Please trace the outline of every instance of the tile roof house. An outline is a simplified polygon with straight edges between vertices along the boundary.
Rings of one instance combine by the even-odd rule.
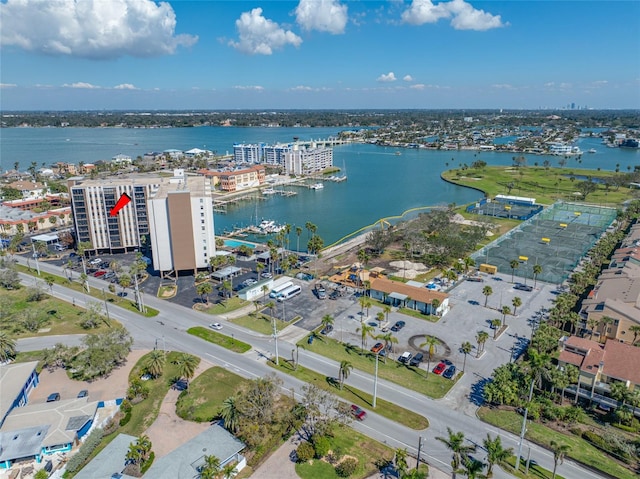
[[[560,340],[561,350],[557,361],[560,367],[569,364],[575,365],[580,370],[579,381],[580,387],[591,391],[591,397],[596,392],[607,395],[610,390],[610,384],[614,382],[623,382],[630,391],[640,387],[640,348],[614,340],[608,340],[604,344],[588,339],[575,336],[565,337]]]
[[[419,310],[425,314],[432,314],[443,315],[447,313],[449,309],[449,296],[447,293],[431,290],[425,287],[421,287],[412,285],[398,281],[391,280],[385,277],[371,275],[370,280],[370,295],[373,299],[380,300],[387,304],[415,309]],[[432,308],[433,300],[437,300],[439,304],[437,308]]]

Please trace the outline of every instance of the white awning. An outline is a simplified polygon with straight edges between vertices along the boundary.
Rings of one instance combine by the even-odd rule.
[[[47,243],[52,242],[57,242],[59,239],[57,234],[40,234],[42,235],[38,235],[31,237],[31,241],[33,242],[42,241]]]

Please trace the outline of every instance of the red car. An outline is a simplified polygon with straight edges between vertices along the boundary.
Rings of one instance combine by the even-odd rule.
[[[440,363],[436,365],[433,369],[433,373],[439,375],[446,369],[446,365],[445,362],[441,361]]]
[[[352,403],[351,408],[351,412],[354,417],[358,420],[363,421],[366,417],[366,412],[356,405]]]
[[[99,277],[103,276],[108,272],[104,270],[100,270],[94,273],[94,277]]]
[[[375,354],[376,354],[383,350],[384,348],[384,347],[383,343],[378,342],[371,348],[371,352]]]

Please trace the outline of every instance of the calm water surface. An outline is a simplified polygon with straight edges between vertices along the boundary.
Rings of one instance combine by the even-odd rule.
[[[231,208],[226,215],[216,215],[215,224],[217,233],[268,219],[301,227],[309,221],[317,225],[325,244],[330,244],[363,227],[373,224],[382,218],[393,217],[413,208],[454,203],[465,204],[481,198],[480,192],[446,183],[439,178],[442,171],[481,159],[491,165],[511,165],[514,154],[508,153],[461,151],[438,151],[388,148],[356,144],[335,147],[333,164],[346,170],[348,181],[340,183],[325,182],[324,190],[314,190],[298,187],[287,187],[299,193],[293,197],[270,196],[265,201],[250,202]],[[0,129],[0,168],[4,171],[12,168],[16,161],[24,171],[33,161],[40,166],[62,161],[74,163],[107,160],[118,154],[125,154],[134,158],[149,151],[161,151],[172,148],[186,150],[196,147],[224,153],[232,152],[234,143],[241,142],[287,142],[298,136],[302,140],[320,139],[338,134],[341,128],[272,128],[202,127],[195,128],[138,129],[28,128]],[[581,138],[577,144],[584,152],[580,163],[575,159],[569,159],[567,165],[583,168],[614,170],[617,166],[624,172],[640,163],[640,150],[609,149],[600,144],[600,138]],[[560,157],[527,155],[528,164],[541,163],[546,159],[556,166]],[[306,243],[307,233],[305,229],[300,238],[301,249]],[[295,247],[296,235],[291,233],[291,247]],[[598,151],[594,154],[585,153],[592,148]]]

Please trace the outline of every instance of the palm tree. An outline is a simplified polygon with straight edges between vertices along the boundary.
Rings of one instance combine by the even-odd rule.
[[[400,477],[403,477],[406,472],[408,468],[407,459],[407,449],[397,449],[395,455],[394,459],[395,467]]]
[[[479,331],[476,336],[476,340],[478,345],[477,357],[479,357],[480,353],[484,350],[484,346],[487,340],[488,340],[489,334],[485,331]]]
[[[513,449],[511,448],[505,449],[501,442],[501,438],[498,434],[493,440],[488,433],[487,436],[483,441],[483,445],[487,452],[487,463],[488,467],[487,472],[487,477],[492,477],[494,464],[500,464],[506,461],[509,457],[513,455]]]
[[[226,479],[230,479],[235,476],[236,470],[236,464],[235,462],[231,462],[229,463],[228,463],[222,468],[221,473],[223,478]]]
[[[389,315],[391,311],[391,307],[389,305],[385,304],[382,309],[383,309],[384,315],[385,313],[386,321],[390,320],[389,319]]]
[[[7,332],[3,331],[0,331],[0,362],[4,362],[14,358],[16,354],[16,341],[8,336]]]
[[[513,313],[514,317],[516,314],[517,308],[521,306],[522,305],[522,301],[520,297],[514,297],[512,300],[512,304],[514,308]]]
[[[200,479],[216,479],[221,469],[220,460],[216,456],[212,455],[204,455],[204,464],[200,470]]]
[[[261,288],[261,290],[263,294],[263,304],[265,300],[266,299],[266,295],[269,291],[269,287],[267,285],[263,285]]]
[[[489,286],[485,286],[482,290],[482,294],[485,295],[485,300],[484,307],[487,307],[488,298],[493,292],[492,288]]]
[[[85,292],[90,292],[88,281],[88,275],[84,272],[80,274],[80,278],[79,278],[83,286],[83,288],[87,291]]]
[[[384,312],[380,311],[376,314],[376,318],[379,324],[380,326],[385,319],[385,315]]]
[[[343,387],[344,382],[348,377],[353,368],[353,366],[350,362],[346,360],[342,360],[340,364],[339,371],[339,379],[340,389],[344,388]]]
[[[599,324],[601,325],[600,329],[601,333],[600,339],[606,339],[608,332],[608,325],[612,324],[614,321],[614,319],[610,317],[606,316],[602,316],[600,319]]]
[[[432,299],[431,304],[431,309],[430,314],[435,315],[437,315],[437,310],[439,307],[441,303],[440,302],[438,299]]]
[[[484,469],[485,465],[484,463],[478,460],[468,457],[464,459],[463,465],[464,467],[463,473],[464,472],[468,479],[485,478],[480,472]]]
[[[188,390],[189,381],[193,378],[196,369],[198,365],[199,361],[197,357],[186,353],[181,353],[176,362],[178,369],[178,373],[181,377],[185,378],[187,385]]]
[[[466,365],[466,359],[468,354],[472,351],[473,347],[471,343],[467,341],[462,344],[461,349],[461,350],[464,355],[464,359],[462,371],[464,373]]]
[[[455,479],[457,473],[460,472],[460,466],[463,458],[465,458],[472,452],[476,450],[476,446],[464,446],[464,432],[458,432],[454,433],[448,426],[447,429],[448,437],[436,437],[436,439],[444,444],[452,453],[452,460],[451,464],[453,471],[452,479]]]
[[[55,282],[55,278],[54,277],[50,275],[46,275],[44,278],[45,283],[46,283],[50,290],[51,293],[52,291],[52,287]]]
[[[166,356],[164,351],[155,349],[156,350],[151,351],[146,359],[145,368],[148,374],[150,374],[154,378],[161,376],[163,372],[166,360]]]
[[[223,421],[224,427],[233,433],[237,432],[239,428],[239,424],[240,414],[237,408],[236,403],[236,396],[230,396],[223,401],[220,411],[220,416]]]
[[[633,343],[634,345],[637,340],[637,338],[640,334],[640,325],[631,325],[628,330],[634,334],[632,345]]]
[[[296,251],[298,251],[299,253],[300,249],[299,246],[300,236],[303,230],[302,227],[298,226],[296,226],[295,230],[297,238],[297,246]]]
[[[393,344],[398,344],[398,339],[394,336],[392,332],[389,332],[375,336],[375,339],[378,339],[384,341],[385,346],[385,351],[390,351],[392,355],[394,352]],[[385,364],[386,364],[387,353],[383,356]]]
[[[270,312],[271,317],[274,317],[275,302],[271,301],[270,301],[264,306],[271,311]]]
[[[555,479],[556,475],[556,471],[558,464],[562,464],[565,456],[569,452],[570,448],[567,444],[560,444],[552,440],[550,444],[551,449],[554,455],[554,467],[552,475],[552,479]]]
[[[441,342],[435,336],[425,335],[425,342],[419,345],[420,349],[426,346],[428,347],[428,356],[427,377],[430,370],[430,362],[433,356],[437,351],[437,347]]]
[[[500,329],[502,322],[500,319],[492,319],[491,321],[491,325],[494,330],[493,340],[494,339],[495,340],[497,336],[497,334]]]
[[[206,282],[199,284],[196,288],[196,293],[200,296],[202,301],[207,303],[208,304],[209,303],[209,299],[208,295],[212,293],[213,291],[213,286],[207,280]]]
[[[587,321],[587,325],[590,331],[590,340],[592,340],[595,327],[598,325],[598,320],[594,318],[589,318]]]
[[[515,260],[511,260],[510,263],[509,263],[512,270],[512,284],[514,281],[514,275],[515,271],[519,266],[519,261],[514,259]]]
[[[503,316],[502,320],[502,324],[503,326],[505,325],[506,315],[507,315],[511,313],[511,311],[510,307],[505,305],[505,306],[502,307],[502,311],[501,311]]]
[[[331,314],[328,314],[324,315],[321,322],[321,326],[324,328],[325,328],[330,325],[333,326],[334,320],[333,316],[329,315]]]
[[[360,332],[361,334],[361,341],[362,339],[361,346],[362,351],[363,353],[366,346],[367,341],[366,340],[367,336],[372,334],[371,333],[376,329],[374,327],[362,322],[361,327],[356,330],[356,332]]]

